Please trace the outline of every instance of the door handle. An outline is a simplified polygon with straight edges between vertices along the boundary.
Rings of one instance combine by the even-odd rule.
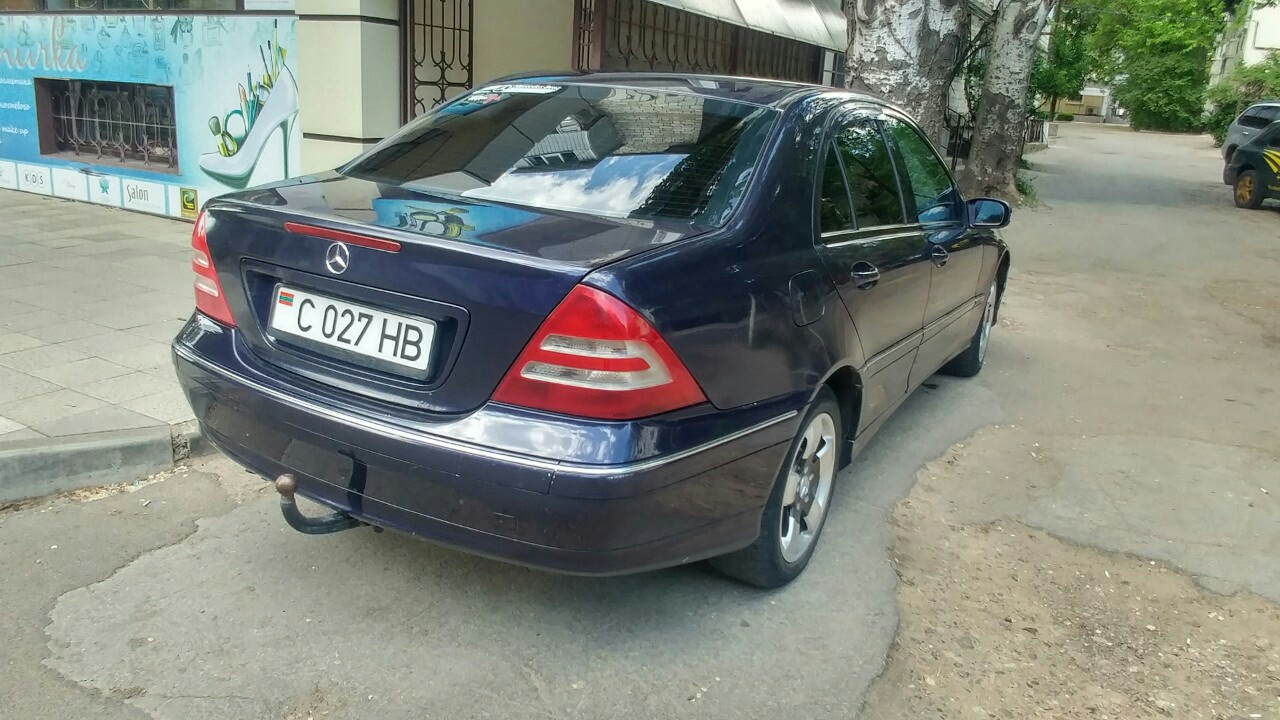
[[[940,268],[945,266],[947,264],[949,257],[949,253],[945,248],[935,245],[931,252],[931,257],[935,265]]]
[[[872,264],[865,262],[859,262],[854,264],[851,269],[850,274],[856,288],[860,290],[867,290],[872,288],[879,282],[881,275],[879,270]]]

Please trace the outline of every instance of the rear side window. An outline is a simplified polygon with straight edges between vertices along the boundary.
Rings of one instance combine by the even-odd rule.
[[[1280,108],[1261,106],[1255,106],[1245,111],[1240,117],[1237,122],[1244,127],[1256,129],[1265,128],[1276,119],[1277,112]]]
[[[826,233],[845,231],[854,229],[853,216],[847,187],[835,148],[831,146],[828,151],[822,178],[822,185],[818,203],[820,231]]]
[[[350,176],[445,196],[496,201],[521,206],[633,219],[671,219],[709,227],[721,226],[741,201],[777,114],[775,110],[751,104],[670,92],[592,85],[519,83],[482,88],[466,95],[406,127],[343,170]]]
[[[903,223],[902,204],[896,177],[888,148],[878,125],[874,121],[863,118],[854,118],[844,124],[836,133],[835,142],[843,164],[854,208],[856,227],[862,229],[899,224]]]

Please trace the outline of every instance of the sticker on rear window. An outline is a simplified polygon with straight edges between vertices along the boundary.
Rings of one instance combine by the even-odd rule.
[[[562,89],[562,87],[553,85],[523,84],[512,84],[508,85],[502,85],[488,86],[480,90],[481,93],[522,94],[549,94],[554,93]]]

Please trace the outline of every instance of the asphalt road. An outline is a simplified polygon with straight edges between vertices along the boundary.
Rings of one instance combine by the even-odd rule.
[[[554,576],[463,555],[400,536],[360,530],[315,539],[286,529],[265,486],[221,458],[210,459],[147,486],[92,499],[70,498],[0,513],[0,717],[93,718],[656,718],[853,717],[886,664],[898,624],[894,512],[928,462],[989,435],[1004,437],[979,458],[992,477],[963,518],[1015,517],[1070,541],[1157,558],[1220,590],[1249,589],[1280,600],[1276,561],[1280,514],[1271,509],[1240,530],[1241,509],[1203,490],[1206,474],[1240,493],[1277,468],[1277,294],[1274,280],[1280,260],[1276,213],[1235,211],[1207,140],[1073,126],[1058,147],[1035,157],[1044,207],[1022,211],[1007,235],[1016,257],[1007,314],[982,377],[966,381],[935,377],[906,404],[842,478],[821,545],[806,575],[782,591],[760,592],[729,583],[701,565],[611,580]],[[1024,459],[1031,443],[1072,435],[1082,442],[1059,452],[1073,482],[1051,484],[1056,494],[1033,493]],[[1130,512],[1098,512],[1097,478],[1138,478],[1106,486]],[[1175,479],[1161,488],[1141,481],[1146,477]]]

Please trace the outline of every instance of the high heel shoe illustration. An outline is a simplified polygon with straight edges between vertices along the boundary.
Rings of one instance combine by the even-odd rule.
[[[282,133],[283,156],[282,177],[288,178],[289,141],[299,104],[296,80],[284,64],[285,52],[277,43],[269,42],[271,62],[262,53],[266,71],[259,82],[249,81],[250,91],[239,85],[240,107],[232,110],[221,118],[210,117],[209,129],[217,140],[217,152],[203,154],[199,159],[200,168],[208,175],[226,185],[239,189],[246,186],[268,141],[278,128]]]

